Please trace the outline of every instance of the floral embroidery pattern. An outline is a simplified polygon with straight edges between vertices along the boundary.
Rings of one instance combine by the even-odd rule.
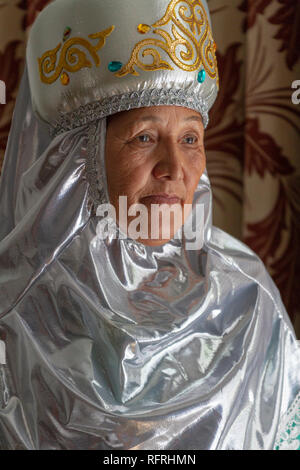
[[[281,421],[278,433],[275,444],[274,450],[300,450],[300,391],[288,411]]]
[[[100,66],[100,59],[97,53],[105,44],[107,36],[111,34],[115,27],[111,26],[105,30],[94,34],[90,34],[89,38],[93,40],[98,40],[95,45],[91,44],[86,38],[74,37],[65,42],[61,50],[62,43],[60,43],[52,50],[46,52],[38,59],[40,78],[43,83],[50,84],[54,83],[59,77],[63,71],[66,71],[74,73],[85,67],[92,67],[92,62],[88,59],[85,51],[78,48],[80,46],[88,51],[96,66]]]
[[[151,71],[163,69],[173,70],[172,65],[167,61],[163,60],[160,53],[160,49],[165,51],[173,63],[177,65],[180,69],[187,71],[197,71],[202,64],[205,71],[212,79],[217,78],[218,84],[218,72],[215,51],[215,44],[212,37],[210,26],[207,20],[207,14],[200,0],[171,0],[164,16],[153,25],[153,33],[159,35],[162,39],[152,37],[143,40],[137,43],[132,52],[130,59],[126,65],[114,75],[121,77],[128,74],[139,75],[136,67],[146,71]],[[173,37],[165,30],[161,28],[171,22],[172,24],[172,33]],[[152,64],[145,64],[142,59],[147,56],[152,56]],[[178,56],[177,50],[178,46],[183,46],[185,50],[182,50]]]

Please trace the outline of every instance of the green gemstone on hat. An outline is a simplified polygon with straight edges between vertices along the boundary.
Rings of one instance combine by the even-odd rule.
[[[198,76],[198,81],[199,83],[203,83],[205,81],[206,75],[206,71],[203,69],[199,71]]]
[[[117,61],[113,61],[109,63],[108,67],[109,71],[114,72],[116,72],[121,69],[123,65],[122,62]]]
[[[70,27],[66,27],[64,31],[63,38],[64,41],[68,38],[71,32],[71,28]]]

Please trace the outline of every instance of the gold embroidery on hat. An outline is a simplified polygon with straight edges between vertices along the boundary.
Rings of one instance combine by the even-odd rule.
[[[155,46],[165,51],[173,62],[181,69],[189,72],[196,71],[202,66],[210,77],[217,80],[217,84],[219,87],[219,81],[217,63],[215,54],[214,43],[211,30],[206,12],[201,0],[171,0],[167,8],[165,15],[158,21],[152,25],[154,34],[161,36],[163,40],[156,38],[145,39],[137,43],[133,50],[129,61],[114,75],[121,77],[130,74],[138,76],[139,74],[136,67],[146,71],[151,71],[163,69],[173,70],[172,64],[162,59],[160,52],[155,48],[146,46]],[[166,31],[159,27],[167,25],[171,20],[172,24],[172,31],[173,37]],[[146,64],[141,61],[147,56],[152,56],[153,60],[151,64]],[[186,49],[177,52],[178,46],[182,46]],[[176,7],[181,4],[178,9],[178,14],[176,14]]]
[[[96,53],[105,45],[106,37],[110,35],[115,28],[114,25],[105,30],[94,34],[90,34],[88,37],[92,39],[99,39],[98,43],[94,46],[86,39],[78,37],[71,38],[65,42],[61,50],[59,60],[57,56],[61,47],[61,42],[52,50],[47,51],[38,59],[40,78],[43,83],[50,84],[54,83],[61,75],[63,71],[76,72],[85,67],[92,67],[92,63],[87,59],[86,52],[76,47],[71,46],[78,45],[87,49],[93,59],[96,66],[100,66],[100,59]],[[51,73],[53,74],[50,76],[46,76]]]

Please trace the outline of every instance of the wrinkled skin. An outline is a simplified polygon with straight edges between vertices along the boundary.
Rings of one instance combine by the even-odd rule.
[[[144,204],[148,216],[147,233],[141,232],[138,241],[146,245],[153,246],[161,245],[171,240],[189,215],[190,210],[184,211],[184,205],[192,203],[194,193],[200,178],[205,169],[206,161],[203,141],[204,137],[204,129],[200,114],[187,108],[175,106],[159,106],[131,110],[119,113],[108,118],[105,159],[108,188],[110,203],[115,207],[117,220],[121,228],[125,229],[124,220],[129,225],[140,212],[133,215],[123,214],[119,209],[119,196],[128,196],[128,208],[134,204]],[[170,219],[166,221],[160,213],[158,227],[151,218],[151,204],[159,204],[160,209],[174,209]],[[156,236],[150,236],[155,224],[156,230]]]

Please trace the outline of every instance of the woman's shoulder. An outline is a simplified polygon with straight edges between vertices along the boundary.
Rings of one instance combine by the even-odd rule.
[[[251,284],[256,286],[261,305],[264,305],[264,312],[269,311],[277,318],[279,317],[284,323],[285,327],[289,329],[295,337],[294,329],[288,314],[283,303],[280,292],[263,262],[255,252],[244,243],[231,235],[216,227],[212,227],[211,236],[206,246],[208,254],[215,259],[215,266],[220,266],[224,273],[235,277],[240,285],[244,285]]]

